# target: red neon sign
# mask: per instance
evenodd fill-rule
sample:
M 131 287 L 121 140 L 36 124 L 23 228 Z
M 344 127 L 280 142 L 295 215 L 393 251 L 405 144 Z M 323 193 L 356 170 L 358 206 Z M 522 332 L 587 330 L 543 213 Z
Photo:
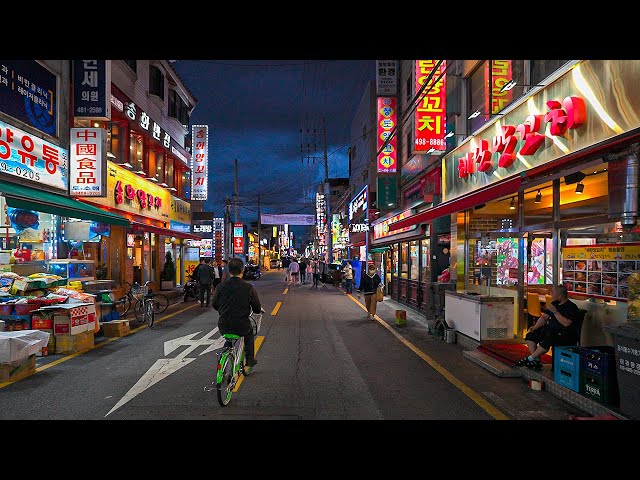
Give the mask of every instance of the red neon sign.
M 446 150 L 445 132 L 446 128 L 446 74 L 440 76 L 444 69 L 445 61 L 441 62 L 438 68 L 434 72 L 434 68 L 439 60 L 417 60 L 415 66 L 415 92 L 420 91 L 430 74 L 433 73 L 421 96 L 415 112 L 415 139 L 414 150 L 418 152 L 427 151 L 431 149 L 438 150 Z

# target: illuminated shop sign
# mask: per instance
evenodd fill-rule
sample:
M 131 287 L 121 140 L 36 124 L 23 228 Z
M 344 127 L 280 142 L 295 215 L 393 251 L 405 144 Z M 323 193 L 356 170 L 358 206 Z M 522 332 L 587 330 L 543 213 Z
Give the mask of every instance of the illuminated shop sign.
M 384 96 L 389 95 L 397 95 L 397 77 L 398 71 L 397 64 L 397 60 L 377 60 L 376 73 L 376 95 Z
M 491 143 L 487 140 L 479 140 L 475 149 L 458 158 L 458 177 L 462 178 L 477 174 L 492 175 L 496 167 L 505 169 L 509 169 L 514 163 L 516 159 L 535 155 L 545 142 L 547 126 L 551 136 L 563 136 L 569 130 L 577 129 L 585 123 L 587 114 L 585 101 L 581 97 L 573 96 L 567 96 L 562 102 L 555 100 L 546 101 L 547 110 L 546 114 L 530 115 L 521 123 L 517 125 L 502 125 L 500 134 L 493 136 Z
M 414 152 L 421 153 L 431 150 L 446 150 L 445 132 L 446 128 L 446 74 L 440 76 L 445 69 L 446 62 L 442 61 L 436 70 L 435 68 L 440 60 L 415 60 L 415 92 L 420 91 L 431 73 L 433 73 L 419 100 L 415 113 L 415 137 Z
M 241 223 L 234 223 L 233 237 L 234 249 L 234 254 L 244 254 L 244 225 Z
M 62 190 L 67 194 L 68 184 L 68 151 L 0 120 L 0 174 L 13 176 L 23 180 L 35 182 L 53 187 Z
M 392 235 L 409 231 L 416 228 L 416 225 L 414 225 L 389 232 L 389 225 L 393 223 L 408 217 L 414 213 L 410 208 L 394 216 L 384 220 L 377 223 L 373 227 L 373 236 L 374 240 Z
M 397 171 L 397 135 L 393 135 L 385 146 L 385 143 L 391 134 L 392 129 L 396 126 L 397 118 L 397 111 L 396 107 L 397 101 L 395 97 L 378 97 L 377 102 L 377 151 L 384 147 L 378 155 L 377 168 L 377 173 L 392 173 Z
M 141 188 L 136 189 L 132 184 L 124 184 L 119 180 L 116 184 L 114 191 L 114 197 L 116 205 L 120 205 L 126 202 L 129 206 L 135 204 L 141 209 L 154 209 L 158 210 L 162 208 L 162 198 L 155 196 Z
M 368 209 L 368 202 L 367 204 L 368 196 L 368 186 L 365 186 L 361 191 L 349 204 L 349 221 L 359 216 L 363 213 L 367 213 Z
M 355 224 L 350 224 L 350 233 L 357 233 L 369 231 L 369 227 L 368 223 L 357 223 Z
M 498 113 L 510 103 L 512 98 L 512 90 L 508 88 L 503 88 L 513 79 L 512 66 L 512 60 L 494 60 L 490 62 L 485 62 L 485 74 L 486 84 L 485 97 L 486 101 L 485 108 L 485 112 L 490 112 L 494 114 Z M 491 95 L 489 95 L 489 79 L 491 79 Z M 489 63 L 491 63 L 491 75 L 489 75 Z M 488 104 L 489 98 L 491 98 L 491 110 Z
M 208 196 L 208 125 L 194 125 L 192 131 L 193 146 L 192 155 L 192 200 L 207 200 Z
M 101 128 L 71 128 L 70 155 L 69 165 L 70 169 L 70 195 L 80 197 L 103 197 L 107 196 L 106 177 L 107 162 L 106 151 L 106 130 Z
M 75 117 L 110 120 L 111 116 L 111 112 L 110 108 L 111 102 L 111 67 L 110 60 L 73 60 L 73 109 Z

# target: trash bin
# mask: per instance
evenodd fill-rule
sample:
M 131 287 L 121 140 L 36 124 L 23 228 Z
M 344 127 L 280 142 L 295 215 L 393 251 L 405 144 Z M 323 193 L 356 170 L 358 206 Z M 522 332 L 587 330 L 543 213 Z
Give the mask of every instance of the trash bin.
M 634 419 L 640 419 L 640 323 L 624 323 L 616 325 L 605 326 L 604 330 L 613 335 L 615 346 L 615 355 L 616 371 L 620 401 L 620 410 L 624 415 Z

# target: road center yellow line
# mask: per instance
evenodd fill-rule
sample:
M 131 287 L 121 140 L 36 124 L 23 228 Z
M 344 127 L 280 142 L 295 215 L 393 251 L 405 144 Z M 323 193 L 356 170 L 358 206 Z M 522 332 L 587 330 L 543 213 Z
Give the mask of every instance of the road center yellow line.
M 271 313 L 271 316 L 273 316 L 277 315 L 278 312 L 280 307 L 281 307 L 282 302 L 278 301 Z
M 286 295 L 288 291 L 288 288 L 285 288 L 284 292 L 283 290 L 283 295 Z
M 263 342 L 265 337 L 263 336 L 257 336 L 254 341 L 254 345 L 255 351 L 254 353 L 257 357 L 257 354 Z M 240 375 L 240 376 L 233 390 L 233 392 L 237 392 L 244 378 L 244 375 Z
M 386 322 L 376 315 L 375 319 L 412 351 L 437 371 L 451 383 L 460 390 L 490 415 L 498 420 L 509 420 L 509 417 L 493 406 L 479 394 L 458 379 L 450 372 L 429 356 L 397 332 Z M 367 311 L 366 307 L 352 296 L 348 296 L 364 310 Z

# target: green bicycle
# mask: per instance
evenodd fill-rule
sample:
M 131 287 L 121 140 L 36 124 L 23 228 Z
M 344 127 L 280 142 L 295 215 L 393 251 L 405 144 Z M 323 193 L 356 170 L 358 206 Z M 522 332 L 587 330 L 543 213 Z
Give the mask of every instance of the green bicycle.
M 221 406 L 225 406 L 229 404 L 233 392 L 239 380 L 241 375 L 247 376 L 250 372 L 250 368 L 245 365 L 244 344 L 244 337 L 232 334 L 222 334 L 227 341 L 224 348 L 217 354 L 218 358 L 215 383 L 213 387 L 205 389 L 209 391 L 215 388 L 218 401 Z M 264 309 L 262 309 L 261 313 L 257 314 L 252 312 L 249 317 L 253 326 L 254 336 L 258 333 L 260 326 Z

